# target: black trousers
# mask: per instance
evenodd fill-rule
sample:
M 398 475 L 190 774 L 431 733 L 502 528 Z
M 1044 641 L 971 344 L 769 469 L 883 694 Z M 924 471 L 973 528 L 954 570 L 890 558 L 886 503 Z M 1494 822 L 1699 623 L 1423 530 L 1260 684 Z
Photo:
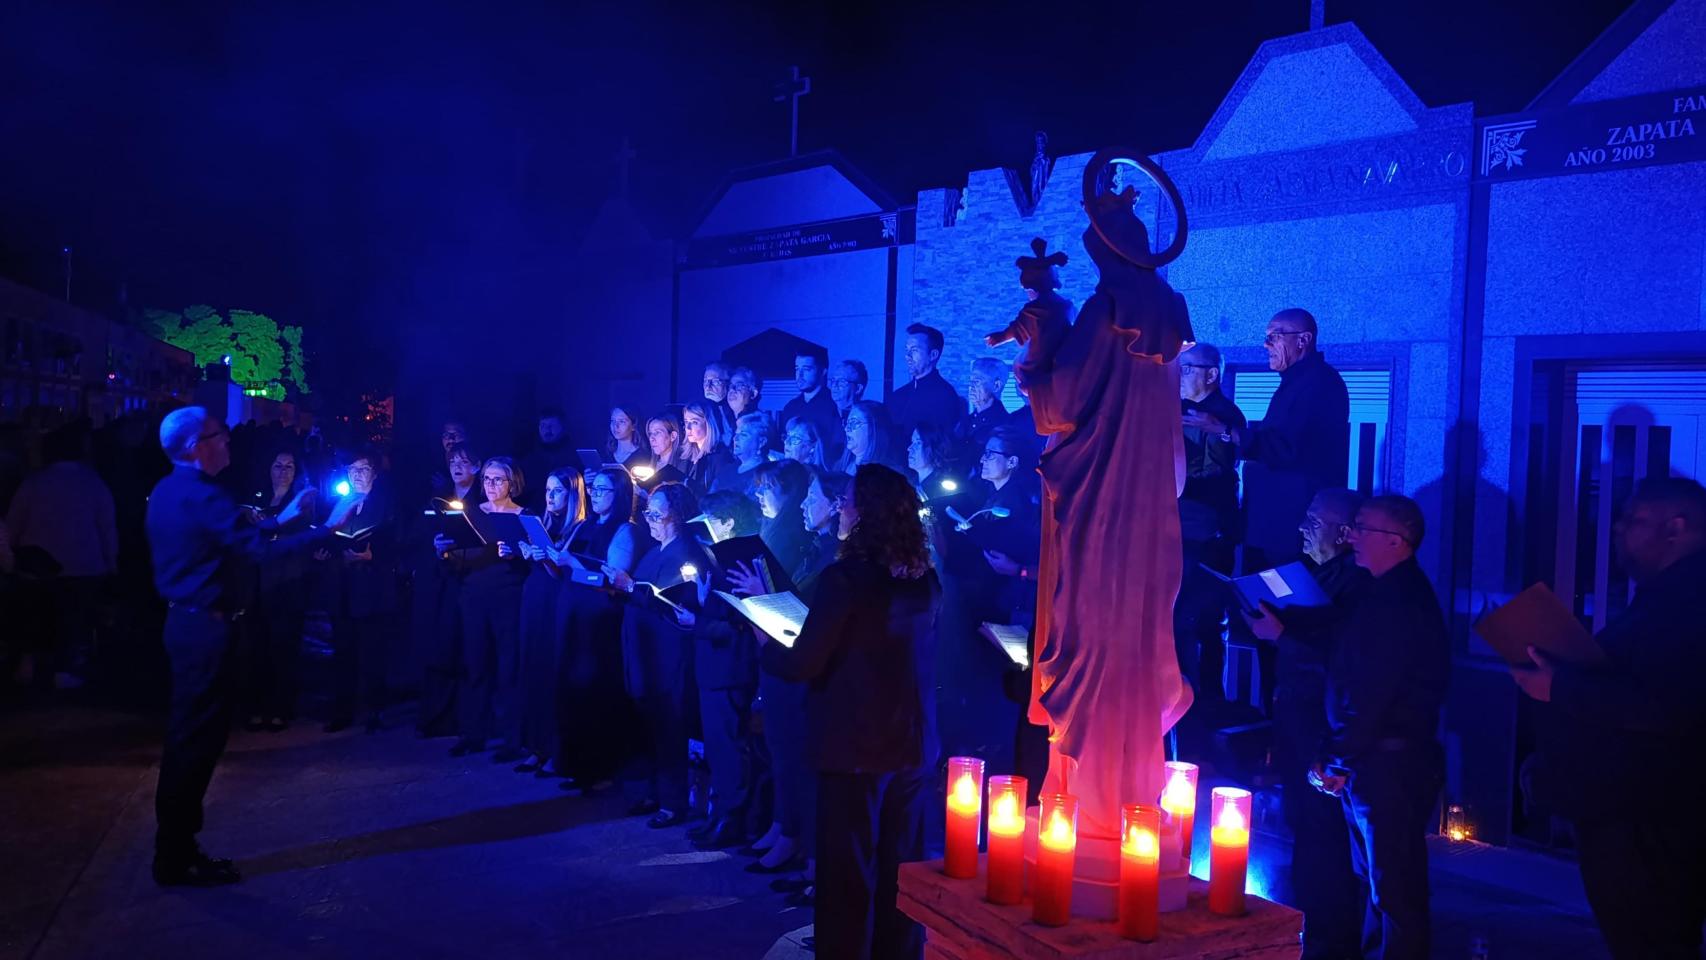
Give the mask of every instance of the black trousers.
M 483 745 L 495 735 L 504 748 L 519 749 L 521 745 L 521 708 L 519 684 L 521 585 L 464 584 L 461 596 L 463 620 L 462 646 L 464 677 L 458 695 L 461 738 Z
M 750 792 L 755 780 L 754 755 L 748 731 L 751 717 L 751 705 L 757 684 L 699 690 L 699 710 L 706 761 L 709 767 L 713 802 L 713 818 L 734 818 L 735 823 L 744 825 L 745 814 L 753 799 Z
M 1230 574 L 1233 564 L 1232 548 L 1221 540 L 1207 542 L 1186 540 L 1183 544 L 1184 565 L 1173 617 L 1176 651 L 1181 671 L 1194 691 L 1196 710 L 1225 700 L 1222 674 L 1225 655 L 1224 624 L 1227 611 L 1226 588 L 1202 567 L 1204 563 L 1225 574 Z
M 896 908 L 899 864 L 923 859 L 923 831 L 926 771 L 917 768 L 889 773 L 819 773 L 817 794 L 816 953 L 823 960 L 909 960 L 923 956 L 924 930 Z
M 250 715 L 269 719 L 274 717 L 287 720 L 294 718 L 298 687 L 298 659 L 303 635 L 304 613 L 298 606 L 277 607 L 265 606 L 245 616 L 241 622 L 247 648 L 247 691 L 244 705 Z
M 1353 867 L 1370 895 L 1363 925 L 1362 955 L 1370 960 L 1426 960 L 1430 956 L 1431 932 L 1427 849 L 1424 839 L 1442 781 L 1442 759 L 1435 744 L 1410 749 L 1375 752 L 1358 759 L 1341 799 L 1349 830 Z
M 375 713 L 387 705 L 388 654 L 394 618 L 389 612 L 359 616 L 341 615 L 334 624 L 333 661 L 336 687 L 334 693 L 333 715 L 337 719 L 348 721 L 360 707 Z
M 411 629 L 416 643 L 416 656 L 421 668 L 418 727 L 423 734 L 437 736 L 455 732 L 459 725 L 458 694 L 462 679 L 462 617 L 459 580 L 433 566 L 416 573 L 411 608 Z
M 168 612 L 163 638 L 171 669 L 170 710 L 156 793 L 156 857 L 180 861 L 194 855 L 197 849 L 195 837 L 203 826 L 203 800 L 218 761 L 225 747 L 232 719 L 235 675 L 231 627 L 223 620 L 207 614 L 174 609 Z
M 1309 784 L 1306 773 L 1325 731 L 1325 676 L 1299 670 L 1282 655 L 1274 706 L 1274 766 L 1282 776 L 1285 819 L 1293 834 L 1290 904 L 1304 913 L 1302 960 L 1336 960 L 1359 957 L 1362 925 L 1367 910 L 1365 886 L 1353 870 L 1350 836 L 1341 799 L 1320 793 Z
M 1679 817 L 1578 821 L 1575 828 L 1580 867 L 1587 897 L 1611 954 L 1617 960 L 1699 960 L 1702 956 L 1702 926 L 1706 921 L 1706 877 L 1700 870 L 1706 862 L 1706 831 L 1690 813 Z

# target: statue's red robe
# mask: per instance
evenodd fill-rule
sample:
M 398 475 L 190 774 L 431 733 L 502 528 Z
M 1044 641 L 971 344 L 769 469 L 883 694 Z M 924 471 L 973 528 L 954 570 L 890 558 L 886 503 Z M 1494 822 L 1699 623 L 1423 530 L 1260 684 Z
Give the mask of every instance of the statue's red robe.
M 1031 721 L 1049 727 L 1051 747 L 1047 791 L 1067 791 L 1079 797 L 1079 835 L 1117 838 L 1121 803 L 1156 803 L 1162 789 L 1163 735 L 1192 702 L 1173 651 L 1172 610 L 1180 582 L 1182 559 L 1177 503 L 1185 479 L 1176 357 L 1191 332 L 1184 299 L 1153 272 L 1120 262 L 1110 267 L 1107 248 L 1089 231 L 1085 240 L 1103 271 L 1103 281 L 1073 323 L 1069 302 L 1051 293 L 1038 297 L 1016 321 L 1025 349 L 1014 369 L 1029 398 L 1038 431 L 1050 438 L 1039 468 L 1045 488 Z

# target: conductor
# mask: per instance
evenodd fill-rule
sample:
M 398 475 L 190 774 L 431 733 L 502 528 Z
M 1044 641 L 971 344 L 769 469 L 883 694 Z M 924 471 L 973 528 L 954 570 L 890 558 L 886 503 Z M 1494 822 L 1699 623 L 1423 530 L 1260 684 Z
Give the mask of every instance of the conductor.
M 157 590 L 169 607 L 162 640 L 169 656 L 172 682 L 169 717 L 156 794 L 157 831 L 153 875 L 157 884 L 207 886 L 234 883 L 241 878 L 232 861 L 207 857 L 195 840 L 203 822 L 203 798 L 226 742 L 231 719 L 235 661 L 233 621 L 241 614 L 235 588 L 244 562 L 261 562 L 310 547 L 330 533 L 326 528 L 314 528 L 272 540 L 267 533 L 302 515 L 304 495 L 299 493 L 275 518 L 246 518 L 214 478 L 230 464 L 229 432 L 202 407 L 186 407 L 167 414 L 160 427 L 160 443 L 174 469 L 155 486 L 147 503 L 146 524 Z M 331 522 L 348 515 L 341 503 Z

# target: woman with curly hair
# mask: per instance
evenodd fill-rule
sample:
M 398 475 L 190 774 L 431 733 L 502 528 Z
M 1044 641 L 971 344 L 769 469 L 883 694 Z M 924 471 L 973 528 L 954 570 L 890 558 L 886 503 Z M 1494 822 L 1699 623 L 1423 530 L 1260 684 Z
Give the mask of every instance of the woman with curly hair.
M 934 702 L 935 625 L 942 591 L 931 567 L 916 491 L 906 477 L 887 467 L 867 463 L 854 474 L 849 512 L 854 523 L 836 561 L 822 572 L 807 619 L 793 647 L 767 642 L 761 654 L 764 669 L 786 680 L 810 683 L 806 700 L 807 736 L 817 768 L 816 944 L 821 957 L 901 958 L 922 956 L 922 930 L 896 908 L 898 864 L 923 858 L 923 808 L 938 751 Z

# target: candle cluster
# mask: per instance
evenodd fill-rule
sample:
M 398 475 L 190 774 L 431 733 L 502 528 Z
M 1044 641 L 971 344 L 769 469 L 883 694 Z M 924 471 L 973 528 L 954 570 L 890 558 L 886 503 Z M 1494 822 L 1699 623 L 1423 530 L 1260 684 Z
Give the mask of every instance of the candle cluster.
M 944 873 L 959 880 L 976 878 L 981 827 L 987 826 L 986 899 L 995 904 L 1018 905 L 1025 892 L 1026 778 L 1018 776 L 989 776 L 985 806 L 983 760 L 970 757 L 949 758 Z M 1119 845 L 1118 928 L 1122 937 L 1148 943 L 1158 938 L 1162 873 L 1189 869 L 1197 802 L 1199 768 L 1190 763 L 1168 762 L 1160 804 L 1130 804 L 1122 807 Z M 1033 921 L 1057 927 L 1070 921 L 1077 838 L 1078 799 L 1071 794 L 1057 793 L 1040 797 L 1036 861 L 1031 883 Z M 1220 786 L 1211 795 L 1209 910 L 1221 916 L 1244 914 L 1253 796 L 1246 790 Z

